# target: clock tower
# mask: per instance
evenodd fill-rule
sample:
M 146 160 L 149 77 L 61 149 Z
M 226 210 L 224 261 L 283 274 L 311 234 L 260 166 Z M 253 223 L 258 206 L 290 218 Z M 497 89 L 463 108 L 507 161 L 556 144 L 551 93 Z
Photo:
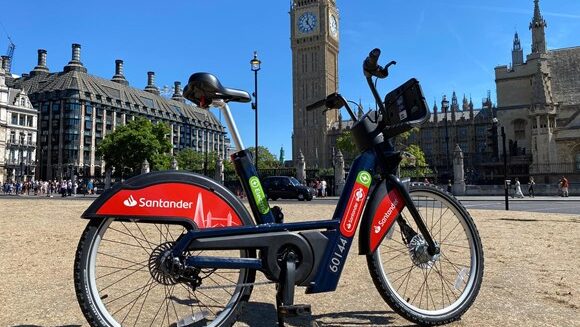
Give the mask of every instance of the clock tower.
M 306 164 L 310 167 L 329 168 L 332 163 L 332 146 L 327 136 L 330 126 L 339 119 L 339 110 L 334 109 L 323 112 L 322 108 L 309 112 L 305 111 L 306 106 L 324 98 L 329 94 L 338 91 L 339 18 L 335 0 L 294 0 L 290 9 L 293 88 L 293 136 L 292 153 L 294 161 L 302 151 Z

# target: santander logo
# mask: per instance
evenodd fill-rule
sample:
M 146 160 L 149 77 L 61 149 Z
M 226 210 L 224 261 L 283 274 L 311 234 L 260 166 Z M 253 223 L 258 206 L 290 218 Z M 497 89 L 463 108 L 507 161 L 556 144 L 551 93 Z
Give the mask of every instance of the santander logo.
M 123 201 L 123 204 L 128 207 L 133 207 L 137 205 L 137 201 L 134 199 L 132 195 L 130 195 L 127 199 Z
M 123 201 L 123 204 L 128 207 L 132 207 L 137 206 L 143 208 L 143 207 L 148 208 L 170 208 L 187 209 L 191 209 L 193 203 L 191 202 L 181 200 L 177 201 L 160 199 L 148 199 L 142 196 L 137 202 L 131 194 L 127 199 Z

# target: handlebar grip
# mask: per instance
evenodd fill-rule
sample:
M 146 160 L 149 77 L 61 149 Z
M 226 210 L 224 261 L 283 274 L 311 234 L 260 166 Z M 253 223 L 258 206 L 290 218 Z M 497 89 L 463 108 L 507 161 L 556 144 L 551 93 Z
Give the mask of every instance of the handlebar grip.
M 364 69 L 371 72 L 377 70 L 378 66 L 378 60 L 380 56 L 381 52 L 380 49 L 376 48 L 371 51 L 366 59 L 365 58 L 364 65 Z
M 320 100 L 307 106 L 306 105 L 306 110 L 309 111 L 311 111 L 315 109 L 324 105 L 325 105 L 326 99 L 321 99 L 323 100 Z

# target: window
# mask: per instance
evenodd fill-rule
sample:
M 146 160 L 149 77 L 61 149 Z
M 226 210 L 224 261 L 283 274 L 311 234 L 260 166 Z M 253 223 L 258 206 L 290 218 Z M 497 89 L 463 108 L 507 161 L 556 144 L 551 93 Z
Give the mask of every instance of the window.
M 575 165 L 576 171 L 580 171 L 580 153 L 577 153 L 575 156 Z
M 27 126 L 29 127 L 33 127 L 33 122 L 34 116 L 28 116 L 27 122 Z
M 526 134 L 525 131 L 527 123 L 525 120 L 521 119 L 518 119 L 514 121 L 514 129 L 515 139 L 517 140 L 521 140 L 526 138 Z
M 16 113 L 12 113 L 11 120 L 11 124 L 13 125 L 17 125 L 18 123 L 18 114 Z

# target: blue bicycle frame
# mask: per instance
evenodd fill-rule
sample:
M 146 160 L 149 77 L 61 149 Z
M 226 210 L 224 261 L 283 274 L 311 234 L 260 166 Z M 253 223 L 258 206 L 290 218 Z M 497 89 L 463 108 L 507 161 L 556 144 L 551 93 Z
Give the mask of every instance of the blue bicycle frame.
M 324 234 L 328 239 L 324 255 L 318 266 L 316 276 L 308 286 L 307 293 L 315 293 L 332 291 L 336 288 L 347 257 L 367 199 L 367 194 L 372 183 L 372 177 L 376 164 L 376 156 L 373 150 L 367 150 L 354 160 L 346 181 L 345 187 L 331 220 L 290 223 L 275 223 L 272 215 L 254 215 L 260 223 L 255 226 L 250 226 L 208 229 L 204 230 L 191 230 L 177 241 L 173 249 L 173 255 L 180 258 L 185 250 L 196 250 L 191 245 L 196 240 L 217 237 L 224 237 L 240 235 L 252 235 L 289 231 L 325 230 Z M 264 268 L 260 258 L 236 258 L 192 256 L 187 258 L 185 263 L 189 266 L 200 267 L 234 269 L 246 268 L 259 270 Z M 244 167 L 246 171 L 241 177 L 242 181 L 248 180 L 247 175 L 255 175 L 255 169 L 252 165 Z M 257 207 L 254 197 L 248 191 L 248 198 L 252 208 Z M 229 248 L 240 248 L 233 244 Z M 348 220 L 348 226 L 344 222 Z

